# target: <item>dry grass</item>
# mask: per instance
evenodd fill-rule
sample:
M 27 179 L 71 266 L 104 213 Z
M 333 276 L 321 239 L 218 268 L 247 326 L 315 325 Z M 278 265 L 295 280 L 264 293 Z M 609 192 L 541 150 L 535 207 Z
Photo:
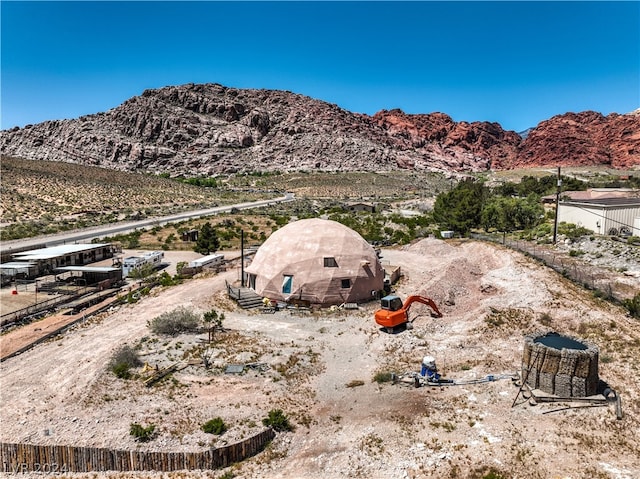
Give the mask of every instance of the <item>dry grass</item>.
M 438 194 L 449 189 L 453 186 L 451 180 L 447 180 L 442 174 L 411 171 L 399 170 L 388 172 L 347 172 L 331 173 L 327 172 L 305 173 L 297 172 L 282 174 L 274 174 L 259 176 L 239 176 L 229 180 L 229 184 L 240 187 L 263 188 L 272 188 L 276 185 L 286 185 L 287 190 L 295 193 L 297 197 L 307 198 L 356 199 L 374 199 L 378 201 L 392 201 L 417 197 L 434 197 Z
M 96 167 L 57 162 L 40 161 L 3 157 L 0 164 L 1 186 L 0 222 L 3 226 L 2 239 L 10 239 L 126 220 L 132 220 L 231 203 L 265 197 L 265 192 L 236 191 L 226 188 L 205 188 L 193 186 L 174 180 L 144 174 L 115 171 Z

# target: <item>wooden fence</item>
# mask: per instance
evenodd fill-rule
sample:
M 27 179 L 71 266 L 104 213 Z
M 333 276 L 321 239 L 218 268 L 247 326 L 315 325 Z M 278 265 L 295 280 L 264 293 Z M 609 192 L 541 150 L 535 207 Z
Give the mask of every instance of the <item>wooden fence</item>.
M 251 437 L 237 443 L 218 448 L 197 452 L 165 452 L 116 450 L 104 448 L 80 447 L 56 445 L 41 445 L 6 443 L 0 443 L 0 453 L 2 464 L 0 472 L 17 474 L 28 473 L 50 474 L 68 472 L 135 471 L 156 471 L 165 472 L 181 470 L 207 470 L 227 467 L 259 453 L 275 436 L 273 429 L 269 428 Z

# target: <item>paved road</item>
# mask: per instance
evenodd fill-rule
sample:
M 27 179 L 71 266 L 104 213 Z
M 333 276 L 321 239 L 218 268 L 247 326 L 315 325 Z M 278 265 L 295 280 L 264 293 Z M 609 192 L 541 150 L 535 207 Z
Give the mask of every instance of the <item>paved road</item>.
M 39 247 L 45 245 L 49 247 L 62 244 L 81 242 L 89 242 L 94 239 L 125 233 L 141 228 L 157 226 L 193 218 L 206 217 L 230 211 L 235 208 L 239 210 L 269 206 L 275 203 L 289 202 L 294 200 L 294 193 L 288 193 L 279 198 L 242 203 L 180 213 L 169 216 L 150 218 L 144 220 L 100 226 L 76 230 L 50 235 L 0 242 L 0 248 L 4 251 L 19 247 Z

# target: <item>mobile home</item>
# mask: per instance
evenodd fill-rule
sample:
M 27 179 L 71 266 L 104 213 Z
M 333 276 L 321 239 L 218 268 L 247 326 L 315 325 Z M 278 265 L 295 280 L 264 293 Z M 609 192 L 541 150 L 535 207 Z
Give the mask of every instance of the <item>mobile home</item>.
M 123 277 L 129 276 L 130 272 L 135 269 L 139 269 L 149 264 L 154 269 L 158 268 L 162 263 L 165 254 L 161 251 L 152 251 L 139 256 L 131 256 L 124 259 L 122 267 L 123 269 Z

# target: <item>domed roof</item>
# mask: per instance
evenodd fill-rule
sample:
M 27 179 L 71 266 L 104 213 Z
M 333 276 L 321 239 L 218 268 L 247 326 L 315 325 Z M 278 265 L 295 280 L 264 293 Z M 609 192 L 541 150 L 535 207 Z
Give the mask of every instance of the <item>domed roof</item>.
M 293 222 L 274 232 L 257 251 L 254 260 L 246 270 L 249 275 L 249 284 L 260 294 L 271 299 L 286 300 L 296 298 L 320 304 L 339 304 L 345 302 L 354 302 L 372 298 L 372 292 L 381 290 L 383 286 L 384 272 L 374 249 L 355 231 L 335 221 L 314 218 Z

